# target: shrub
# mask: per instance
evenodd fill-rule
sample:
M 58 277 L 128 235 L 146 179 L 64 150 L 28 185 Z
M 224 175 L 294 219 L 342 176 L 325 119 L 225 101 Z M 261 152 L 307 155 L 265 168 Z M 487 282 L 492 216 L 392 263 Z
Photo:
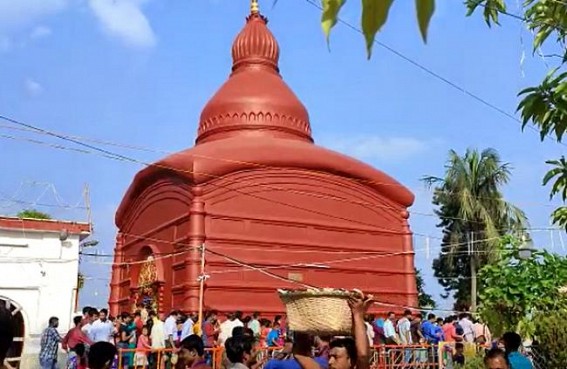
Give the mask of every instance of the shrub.
M 563 310 L 558 310 L 551 313 L 537 315 L 535 320 L 535 332 L 536 342 L 534 342 L 534 357 L 543 363 L 542 367 L 549 369 L 563 369 L 567 368 L 567 311 Z

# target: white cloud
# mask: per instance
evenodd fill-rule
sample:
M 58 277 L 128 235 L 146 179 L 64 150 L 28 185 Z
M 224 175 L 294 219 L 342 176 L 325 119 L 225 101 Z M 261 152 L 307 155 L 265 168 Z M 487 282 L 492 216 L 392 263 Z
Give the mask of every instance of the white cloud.
M 101 23 L 103 30 L 109 34 L 117 37 L 128 46 L 143 48 L 151 47 L 155 45 L 156 41 L 156 37 L 147 18 L 140 8 L 145 1 L 143 0 L 123 0 L 119 1 L 111 0 L 89 0 L 89 6 L 97 18 Z
M 38 96 L 43 93 L 43 88 L 41 84 L 40 84 L 36 81 L 30 78 L 27 78 L 24 85 L 27 94 L 32 97 Z
M 392 137 L 370 136 L 358 136 L 354 137 L 348 137 L 323 139 L 323 145 L 335 150 L 355 157 L 361 160 L 400 161 L 419 154 L 425 151 L 431 146 L 431 142 L 424 141 L 410 137 Z
M 64 10 L 68 5 L 69 0 L 0 0 L 0 52 L 6 52 L 11 50 L 13 45 L 17 42 L 13 38 L 15 34 L 32 25 L 40 19 L 47 16 L 55 14 Z
M 52 30 L 49 28 L 45 26 L 38 26 L 34 28 L 30 34 L 31 39 L 38 39 L 50 36 L 52 34 Z

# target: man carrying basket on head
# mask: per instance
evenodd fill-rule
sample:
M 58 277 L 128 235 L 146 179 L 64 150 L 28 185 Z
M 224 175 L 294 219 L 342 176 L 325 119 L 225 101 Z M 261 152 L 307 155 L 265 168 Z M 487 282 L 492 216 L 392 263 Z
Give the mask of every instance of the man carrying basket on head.
M 370 351 L 365 322 L 364 318 L 369 308 L 373 302 L 372 296 L 365 296 L 361 291 L 354 291 L 348 302 L 351 310 L 353 323 L 352 332 L 353 337 L 339 338 L 331 341 L 329 346 L 330 348 L 328 365 L 329 369 L 368 369 L 370 365 Z M 321 369 L 321 365 L 311 357 L 312 341 L 306 334 L 295 333 L 296 340 L 294 344 L 293 351 L 294 356 L 303 369 Z

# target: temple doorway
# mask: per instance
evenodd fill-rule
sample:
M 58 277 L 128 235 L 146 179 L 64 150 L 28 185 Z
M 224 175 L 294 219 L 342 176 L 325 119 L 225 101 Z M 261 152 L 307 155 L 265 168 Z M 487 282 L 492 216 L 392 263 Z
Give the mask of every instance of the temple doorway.
M 138 310 L 142 309 L 147 311 L 152 310 L 157 312 L 159 311 L 158 300 L 158 292 L 159 288 L 158 284 L 156 263 L 153 255 L 148 255 L 142 265 L 138 277 L 136 290 L 134 294 L 134 310 Z
M 13 343 L 8 351 L 6 361 L 14 368 L 20 368 L 20 364 L 22 356 L 24 343 L 25 331 L 25 323 L 21 306 L 11 299 L 0 296 L 0 304 L 4 305 L 11 312 L 14 323 L 15 332 L 14 333 L 14 339 Z

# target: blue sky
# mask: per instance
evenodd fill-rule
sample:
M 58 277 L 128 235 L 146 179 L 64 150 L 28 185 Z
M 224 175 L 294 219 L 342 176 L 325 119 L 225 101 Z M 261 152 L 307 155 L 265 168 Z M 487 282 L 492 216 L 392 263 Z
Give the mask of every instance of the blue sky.
M 242 26 L 249 7 L 247 0 L 115 0 L 0 0 L 0 113 L 57 132 L 156 149 L 152 152 L 110 148 L 147 162 L 165 156 L 160 151 L 176 151 L 192 146 L 201 108 L 229 74 L 231 42 Z M 481 104 L 377 45 L 371 61 L 366 60 L 363 36 L 339 23 L 333 31 L 329 53 L 319 25 L 320 11 L 304 0 L 280 0 L 275 8 L 266 0 L 260 6 L 281 46 L 280 68 L 284 77 L 309 110 L 316 142 L 357 157 L 396 177 L 416 194 L 415 212 L 431 213 L 430 195 L 418 180 L 425 174 L 441 175 L 449 148 L 462 152 L 468 147 L 495 147 L 514 168 L 512 183 L 505 190 L 508 199 L 525 209 L 533 227 L 549 226 L 548 190 L 540 185 L 545 169 L 544 160 L 565 154 L 565 147 L 549 140 L 541 144 L 537 133 L 530 130 L 522 133 L 518 123 Z M 514 113 L 518 89 L 536 83 L 547 70 L 544 59 L 531 56 L 531 36 L 516 19 L 502 18 L 502 26 L 489 30 L 480 17 L 465 18 L 462 1 L 438 0 L 438 9 L 432 21 L 427 46 L 421 42 L 411 1 L 396 1 L 387 24 L 377 39 L 507 112 Z M 111 253 L 114 245 L 114 212 L 133 176 L 142 167 L 75 151 L 61 150 L 23 140 L 28 138 L 74 147 L 69 143 L 8 128 L 9 124 L 0 120 L 1 171 L 5 174 L 0 182 L 0 213 L 14 213 L 28 202 L 77 205 L 85 183 L 89 183 L 93 217 L 100 253 Z M 106 300 L 110 258 L 84 259 L 82 268 L 89 279 L 81 296 L 81 303 L 103 305 Z M 432 277 L 430 264 L 439 242 L 432 238 L 429 259 L 424 251 L 425 239 L 415 237 L 416 265 L 424 271 L 428 290 L 438 298 L 440 288 Z M 413 231 L 438 237 L 435 217 L 413 214 L 410 221 Z M 562 252 L 558 232 L 537 232 L 533 234 L 539 246 Z M 35 206 L 63 219 L 86 220 L 85 210 Z M 349 0 L 341 15 L 350 24 L 359 25 L 359 1 Z

